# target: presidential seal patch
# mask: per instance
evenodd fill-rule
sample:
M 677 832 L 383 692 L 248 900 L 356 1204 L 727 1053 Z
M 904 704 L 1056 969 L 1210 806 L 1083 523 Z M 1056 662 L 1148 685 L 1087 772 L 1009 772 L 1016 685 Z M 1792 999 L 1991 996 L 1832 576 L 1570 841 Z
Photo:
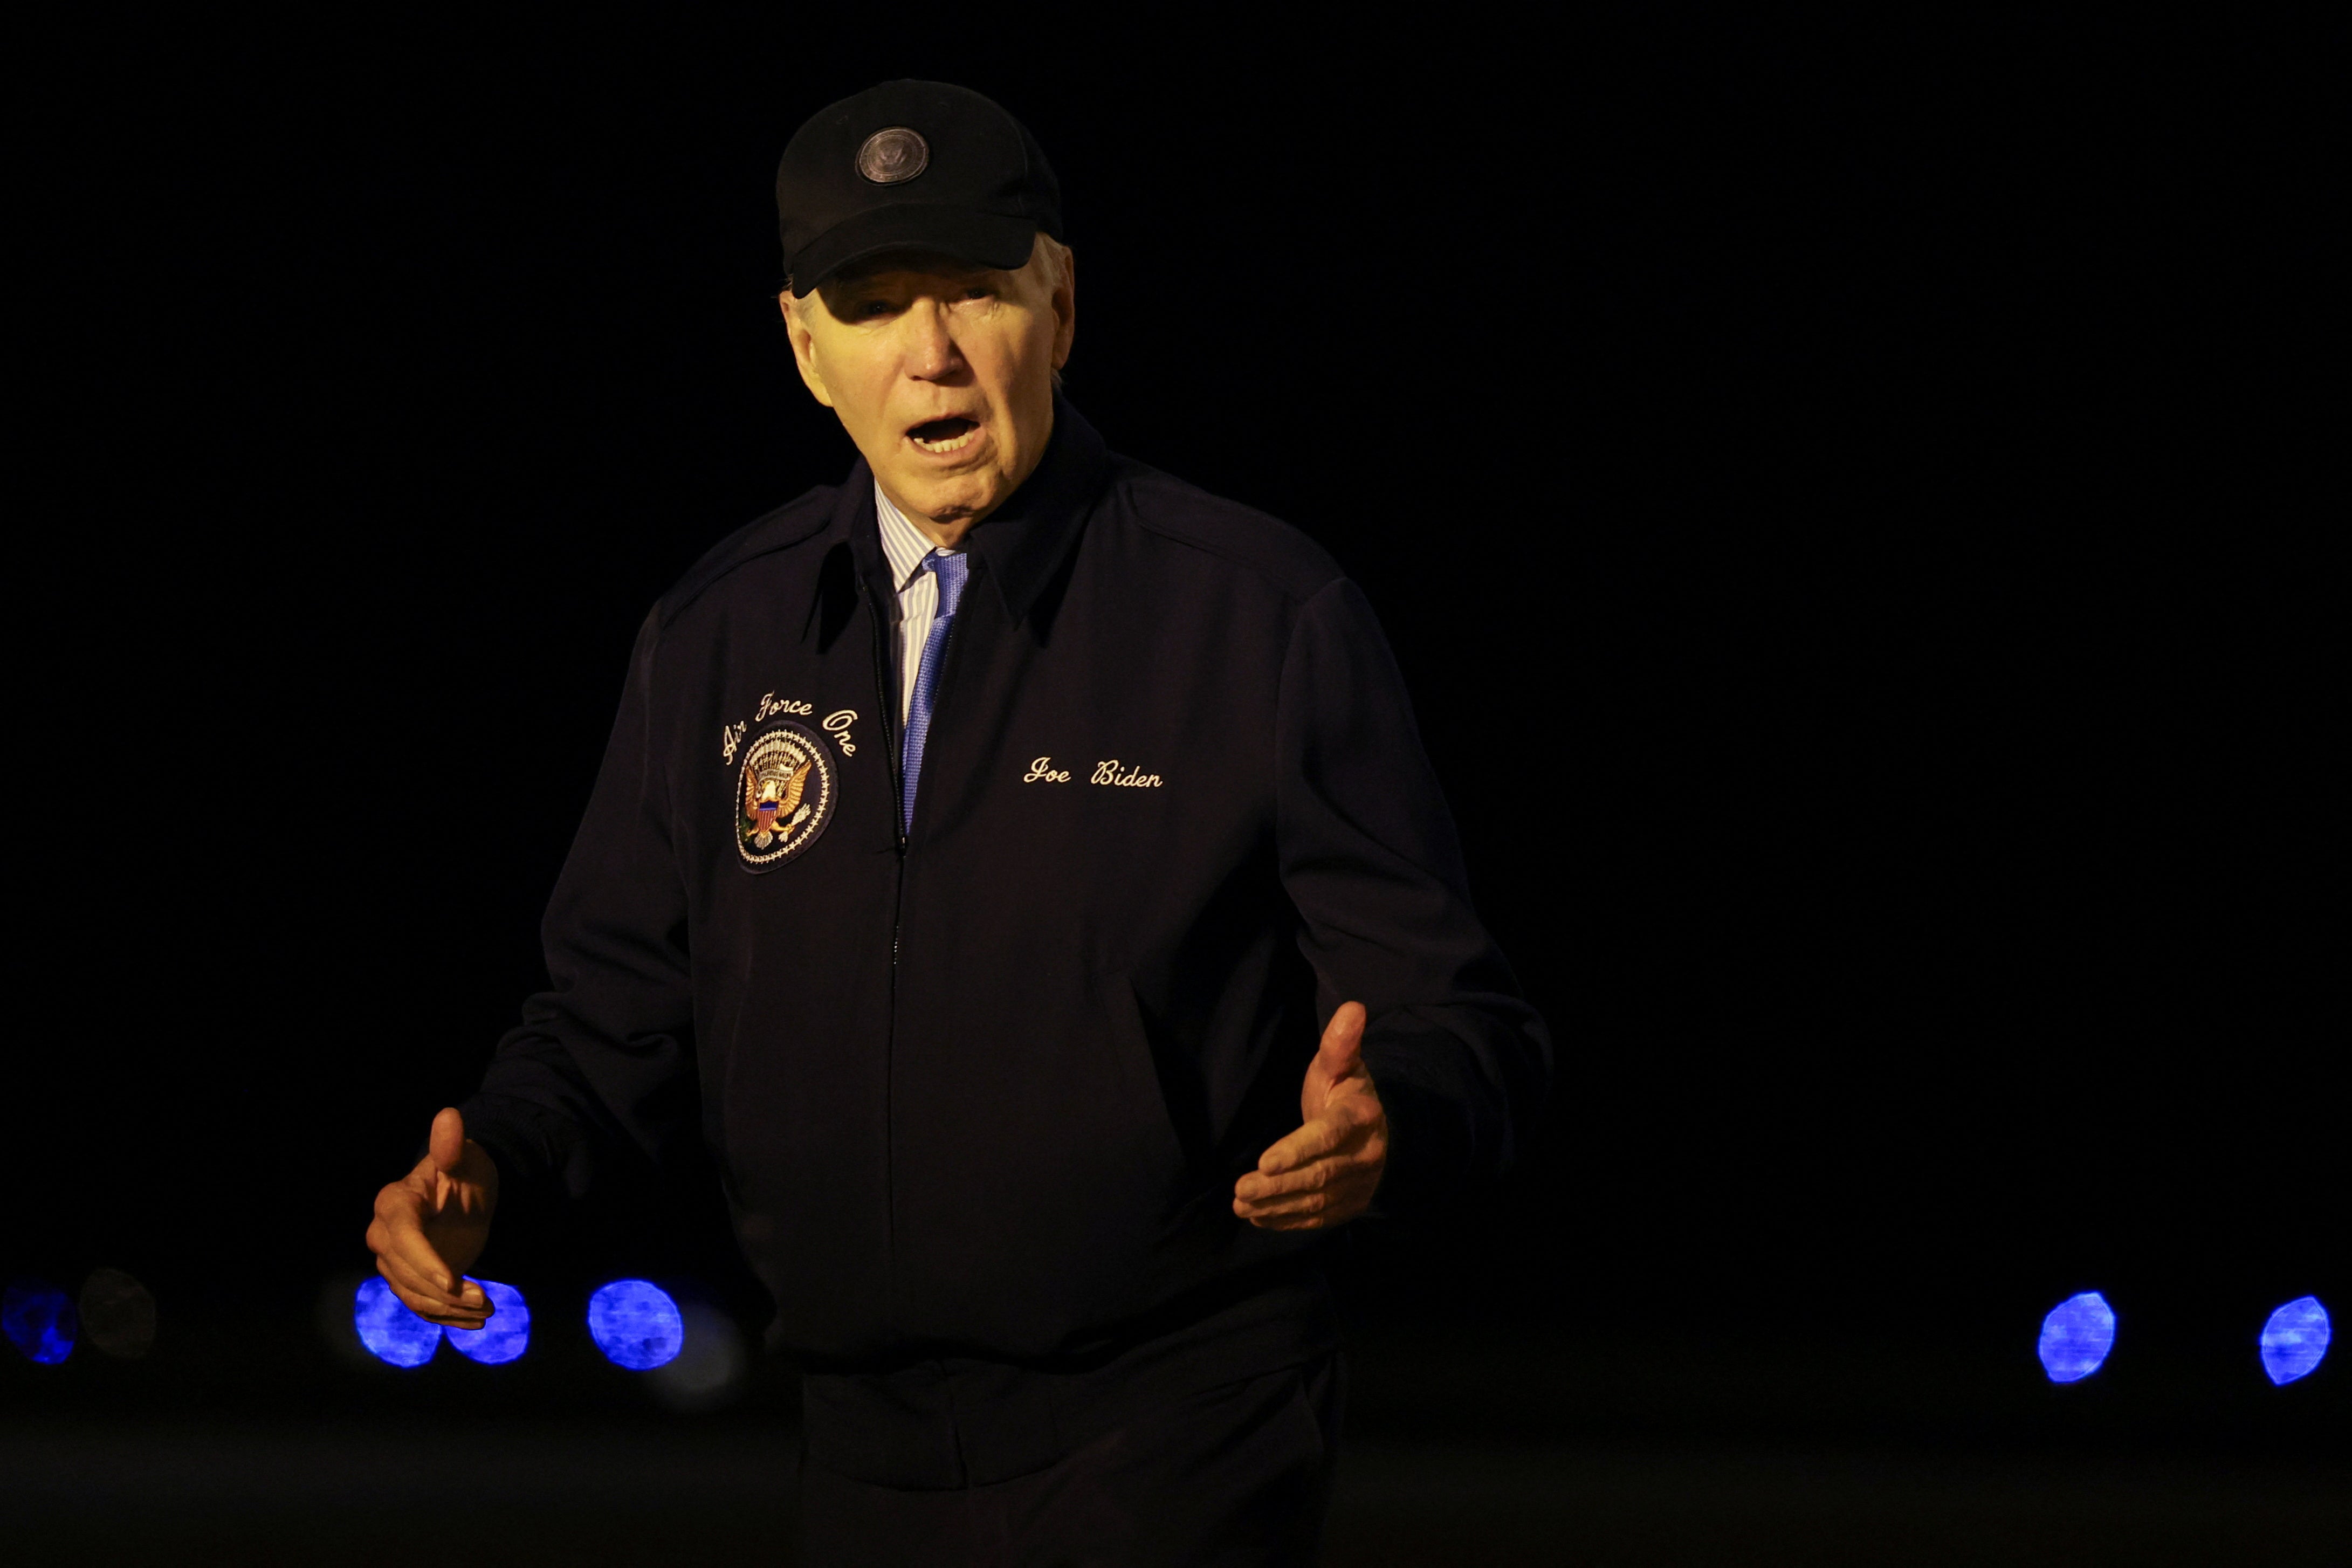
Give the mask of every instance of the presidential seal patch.
M 826 747 L 815 732 L 797 722 L 784 721 L 763 728 L 744 748 L 737 792 L 735 837 L 743 867 L 753 873 L 765 872 L 802 853 L 819 837 L 831 819 L 836 802 L 836 780 Z
M 924 137 L 909 127 L 898 126 L 877 131 L 863 142 L 855 158 L 856 167 L 862 177 L 873 184 L 887 185 L 908 182 L 920 175 L 928 166 L 929 148 Z

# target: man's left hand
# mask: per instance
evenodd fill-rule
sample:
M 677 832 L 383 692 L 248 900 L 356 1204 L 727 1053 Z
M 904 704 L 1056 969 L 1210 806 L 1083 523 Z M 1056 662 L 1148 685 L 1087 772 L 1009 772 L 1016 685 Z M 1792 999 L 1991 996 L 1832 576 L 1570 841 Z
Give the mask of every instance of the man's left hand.
M 1235 1185 L 1234 1212 L 1261 1228 L 1285 1230 L 1332 1227 L 1358 1216 L 1369 1206 L 1381 1177 L 1388 1150 L 1388 1120 L 1360 1054 L 1367 1010 L 1358 1002 L 1341 1004 L 1329 1020 L 1301 1090 L 1302 1126 L 1265 1150 L 1255 1171 L 1240 1177 Z

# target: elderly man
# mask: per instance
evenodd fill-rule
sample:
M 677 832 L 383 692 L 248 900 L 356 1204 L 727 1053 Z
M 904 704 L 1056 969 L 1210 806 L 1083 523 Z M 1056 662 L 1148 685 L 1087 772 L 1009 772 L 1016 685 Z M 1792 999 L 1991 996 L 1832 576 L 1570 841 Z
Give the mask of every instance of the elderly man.
M 1030 133 L 990 100 L 945 84 L 898 81 L 830 106 L 793 136 L 777 181 L 789 287 L 780 300 L 801 374 L 863 457 L 842 488 L 814 490 L 726 539 L 655 606 L 639 637 L 604 768 L 544 924 L 551 989 L 530 1001 L 473 1100 L 436 1118 L 426 1159 L 380 1194 L 368 1241 L 401 1299 L 436 1322 L 478 1325 L 490 1305 L 462 1275 L 482 1247 L 502 1187 L 576 1195 L 703 1142 L 721 1172 L 741 1247 L 776 1300 L 774 1339 L 805 1366 L 803 1528 L 812 1563 L 1291 1563 L 1311 1559 L 1332 1468 L 1341 1381 L 1320 1255 L 1333 1227 L 1367 1212 L 1448 1204 L 1505 1163 L 1549 1078 L 1549 1043 L 1469 905 L 1455 837 L 1371 611 L 1323 551 L 1282 523 L 1113 454 L 1056 388 L 1075 335 L 1075 274 L 1054 175 Z

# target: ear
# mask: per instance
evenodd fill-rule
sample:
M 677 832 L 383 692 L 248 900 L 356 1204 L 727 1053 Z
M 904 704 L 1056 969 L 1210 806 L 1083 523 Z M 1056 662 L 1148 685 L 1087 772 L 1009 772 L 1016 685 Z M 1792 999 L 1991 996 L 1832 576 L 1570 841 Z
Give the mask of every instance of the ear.
M 1065 247 L 1060 279 L 1050 299 L 1056 323 L 1052 364 L 1056 371 L 1065 367 L 1070 356 L 1075 331 L 1075 252 Z
M 805 299 L 796 299 L 788 288 L 777 296 L 801 378 L 817 402 L 829 408 L 835 407 L 818 364 L 809 317 L 824 310 L 820 298 L 814 290 Z

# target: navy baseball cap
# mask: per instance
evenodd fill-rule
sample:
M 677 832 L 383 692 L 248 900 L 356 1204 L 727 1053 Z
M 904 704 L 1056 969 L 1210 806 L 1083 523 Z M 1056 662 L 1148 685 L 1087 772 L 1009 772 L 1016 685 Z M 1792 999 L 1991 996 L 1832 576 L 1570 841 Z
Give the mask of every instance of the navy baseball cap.
M 978 92 L 949 84 L 909 79 L 884 83 L 824 108 L 796 131 L 779 162 L 777 196 L 784 264 L 793 295 L 803 297 L 840 269 L 884 251 L 912 248 L 939 252 L 978 266 L 1013 270 L 1027 263 L 1037 231 L 1063 238 L 1058 183 L 1034 137 L 1008 112 Z

